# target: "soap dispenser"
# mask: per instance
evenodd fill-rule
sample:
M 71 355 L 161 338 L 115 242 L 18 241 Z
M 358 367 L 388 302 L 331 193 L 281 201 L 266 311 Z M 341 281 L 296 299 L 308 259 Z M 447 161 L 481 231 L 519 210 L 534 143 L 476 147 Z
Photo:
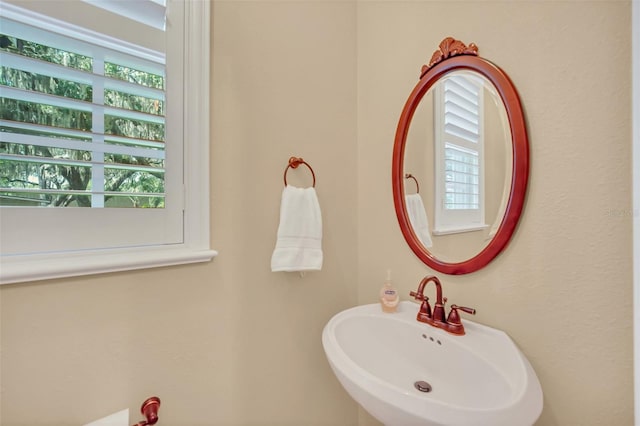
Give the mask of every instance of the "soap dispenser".
M 387 277 L 384 283 L 384 285 L 380 291 L 380 301 L 383 312 L 390 313 L 396 312 L 397 306 L 399 302 L 399 295 L 396 289 L 392 286 L 391 275 L 391 270 L 387 270 Z

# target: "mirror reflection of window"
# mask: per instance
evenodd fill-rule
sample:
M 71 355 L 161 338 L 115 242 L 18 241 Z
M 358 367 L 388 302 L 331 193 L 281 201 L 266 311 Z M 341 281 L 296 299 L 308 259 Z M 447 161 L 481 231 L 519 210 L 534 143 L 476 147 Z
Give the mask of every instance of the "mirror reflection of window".
M 436 85 L 434 100 L 435 121 L 434 125 L 435 135 L 435 179 L 436 185 L 434 209 L 434 235 L 480 230 L 486 227 L 484 216 L 484 175 L 483 82 L 471 75 L 458 73 L 445 78 L 443 84 Z

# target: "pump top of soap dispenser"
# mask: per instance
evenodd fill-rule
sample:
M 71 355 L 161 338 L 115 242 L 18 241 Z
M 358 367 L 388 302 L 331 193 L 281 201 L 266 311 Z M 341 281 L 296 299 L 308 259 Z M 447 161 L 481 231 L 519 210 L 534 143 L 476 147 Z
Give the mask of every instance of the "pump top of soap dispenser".
M 399 300 L 399 295 L 395 287 L 393 287 L 391 279 L 391 270 L 387 270 L 387 276 L 383 287 L 380 291 L 380 299 L 381 307 L 384 312 L 391 313 L 396 311 Z

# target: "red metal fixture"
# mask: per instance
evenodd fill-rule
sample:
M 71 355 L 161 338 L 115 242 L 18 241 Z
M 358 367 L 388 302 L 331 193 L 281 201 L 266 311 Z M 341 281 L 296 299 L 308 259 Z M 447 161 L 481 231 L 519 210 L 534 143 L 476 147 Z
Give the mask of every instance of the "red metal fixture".
M 315 174 L 313 170 L 309 164 L 301 158 L 291 156 L 289 160 L 284 172 L 284 185 L 287 186 L 287 171 L 291 168 L 296 169 L 300 164 L 304 164 L 308 168 L 312 175 L 313 181 L 313 187 L 315 187 L 316 181 Z
M 404 175 L 405 179 L 413 179 L 415 183 L 416 189 L 416 193 L 419 193 L 420 191 L 419 184 L 416 178 L 411 173 L 407 173 Z
M 145 420 L 139 422 L 132 426 L 142 426 L 155 425 L 158 421 L 158 412 L 160 405 L 160 398 L 153 396 L 144 401 L 141 407 L 141 412 L 145 419 Z
M 471 314 L 475 314 L 475 309 L 471 308 L 452 305 L 451 310 L 447 318 L 445 320 L 445 304 L 447 300 L 442 294 L 442 287 L 439 279 L 435 276 L 427 276 L 419 284 L 417 291 L 411 291 L 409 295 L 422 302 L 420 309 L 417 315 L 417 320 L 442 329 L 454 335 L 464 335 L 465 331 L 459 315 L 458 310 Z M 436 301 L 432 312 L 428 297 L 424 296 L 424 289 L 429 282 L 434 282 L 436 289 Z

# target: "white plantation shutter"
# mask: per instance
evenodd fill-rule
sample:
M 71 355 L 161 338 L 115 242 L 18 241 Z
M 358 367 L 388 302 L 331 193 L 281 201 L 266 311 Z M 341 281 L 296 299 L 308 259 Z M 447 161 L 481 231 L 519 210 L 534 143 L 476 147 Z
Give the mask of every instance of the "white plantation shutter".
M 459 76 L 452 76 L 444 81 L 444 115 L 445 133 L 471 143 L 478 143 L 480 136 L 480 124 L 479 120 L 480 114 L 480 87 L 463 77 Z
M 444 79 L 442 84 L 436 87 L 435 105 L 436 117 L 436 159 L 437 157 L 436 178 L 437 184 L 435 218 L 435 233 L 459 232 L 484 226 L 483 185 L 483 131 L 482 127 L 483 113 L 482 109 L 483 95 L 483 86 L 473 78 L 458 74 L 453 74 Z
M 0 142 L 5 142 L 5 149 L 0 150 L 0 159 L 6 167 L 10 163 L 17 167 L 24 165 L 24 185 L 10 185 L 0 181 L 0 205 L 22 205 L 61 206 L 67 200 L 81 200 L 70 205 L 98 207 L 121 206 L 164 207 L 165 118 L 164 114 L 165 96 L 164 84 L 165 68 L 165 55 L 130 43 L 106 37 L 90 31 L 61 24 L 48 20 L 38 27 L 0 16 L 0 30 L 5 45 L 13 49 L 0 51 L 0 108 Z M 37 173 L 55 166 L 89 178 L 91 187 L 76 188 L 60 176 L 57 182 L 39 182 Z M 156 183 L 155 191 L 146 193 L 132 182 L 124 191 L 108 192 L 104 182 L 121 179 L 128 174 L 131 179 L 154 179 Z M 67 96 L 48 93 L 49 87 L 16 87 L 16 80 L 28 80 L 33 76 L 55 85 L 65 85 L 72 89 Z M 59 62 L 48 62 L 29 56 L 27 45 L 58 52 Z M 51 117 L 65 116 L 67 120 L 52 122 Z M 16 115 L 15 111 L 24 109 L 34 112 Z M 78 91 L 85 92 L 84 96 L 76 96 Z M 31 14 L 33 22 L 38 18 Z
M 168 0 L 167 4 L 151 1 L 102 1 L 99 9 L 81 0 L 53 0 L 46 2 L 18 2 L 22 8 L 0 0 L 0 198 L 0 283 L 86 274 L 210 260 L 217 253 L 209 248 L 208 157 L 208 99 L 209 69 L 209 3 Z M 22 184 L 2 179 L 8 167 L 19 167 L 38 173 L 25 172 Z M 29 49 L 54 49 L 57 60 L 46 62 L 24 52 Z M 136 7 L 146 4 L 157 11 L 146 14 L 156 22 L 141 24 Z M 103 10 L 107 2 L 127 7 L 116 14 Z M 79 189 L 68 183 L 70 177 L 90 183 Z M 25 78 L 36 82 L 46 80 L 48 84 L 24 85 Z M 50 93 L 48 87 L 64 88 L 63 93 Z M 129 179 L 124 185 L 114 181 L 125 176 Z

